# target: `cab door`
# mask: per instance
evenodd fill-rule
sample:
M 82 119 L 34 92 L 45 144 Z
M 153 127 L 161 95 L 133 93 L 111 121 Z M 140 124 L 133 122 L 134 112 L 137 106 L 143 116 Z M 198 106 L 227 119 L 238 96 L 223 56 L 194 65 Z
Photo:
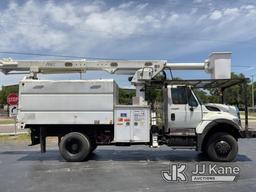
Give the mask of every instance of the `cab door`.
M 187 123 L 187 118 L 188 120 L 187 113 L 187 105 L 186 90 L 184 86 L 177 86 L 179 87 L 172 86 L 168 86 L 168 128 L 174 129 L 179 128 L 185 128 L 188 126 Z
M 202 107 L 199 101 L 192 90 L 191 89 L 187 87 L 187 91 L 188 105 L 187 115 L 189 126 L 190 124 L 191 128 L 196 128 L 201 121 L 203 116 L 202 109 Z
M 201 106 L 193 93 L 188 87 L 184 86 L 177 86 L 169 85 L 168 88 L 168 128 L 171 129 L 175 130 L 182 129 L 186 129 L 190 128 L 194 129 L 202 119 L 202 113 Z

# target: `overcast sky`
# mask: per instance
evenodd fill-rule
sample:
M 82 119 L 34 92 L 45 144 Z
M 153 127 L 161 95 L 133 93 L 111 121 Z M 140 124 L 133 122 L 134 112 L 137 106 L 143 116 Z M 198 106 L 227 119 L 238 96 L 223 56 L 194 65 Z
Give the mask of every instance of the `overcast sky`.
M 141 1 L 117 1 L 111 0 L 103 1 L 14 1 L 0 0 L 0 51 L 52 54 L 80 56 L 87 58 L 148 59 L 166 59 L 172 62 L 202 62 L 212 51 L 232 51 L 232 71 L 244 73 L 248 76 L 256 73 L 256 1 L 243 0 L 239 1 L 231 0 L 163 0 Z M 56 57 L 42 57 L 27 55 L 12 55 L 0 53 L 0 58 L 12 57 L 14 59 L 64 59 Z M 175 72 L 174 75 L 188 78 L 209 77 L 203 73 L 194 72 Z M 1 84 L 16 83 L 23 76 L 5 76 L 1 74 Z M 84 76 L 88 78 L 111 78 L 110 74 L 92 73 Z M 60 76 L 49 76 L 41 78 L 61 79 L 65 78 L 70 79 L 79 78 L 79 75 L 64 75 Z M 115 77 L 121 85 L 127 85 L 126 77 Z

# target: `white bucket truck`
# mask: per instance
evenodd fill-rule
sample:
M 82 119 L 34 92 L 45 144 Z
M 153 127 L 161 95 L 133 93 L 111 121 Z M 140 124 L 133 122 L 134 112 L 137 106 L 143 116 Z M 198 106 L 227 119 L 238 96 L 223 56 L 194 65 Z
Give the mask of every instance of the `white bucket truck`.
M 46 137 L 55 136 L 59 138 L 59 150 L 64 159 L 68 161 L 83 161 L 99 145 L 116 145 L 120 146 L 139 145 L 146 145 L 157 148 L 161 145 L 166 145 L 172 148 L 185 149 L 189 148 L 204 152 L 213 161 L 233 161 L 238 153 L 238 146 L 237 141 L 241 136 L 242 129 L 239 117 L 235 114 L 220 110 L 216 111 L 200 103 L 190 87 L 185 85 L 179 85 L 163 84 L 163 104 L 161 126 L 151 117 L 155 116 L 155 111 L 145 99 L 145 83 L 151 81 L 160 73 L 166 69 L 179 70 L 204 70 L 211 74 L 211 79 L 230 79 L 231 67 L 231 53 L 212 53 L 207 60 L 202 63 L 169 63 L 164 60 L 80 60 L 22 60 L 18 61 L 7 59 L 0 61 L 0 68 L 3 73 L 7 74 L 17 71 L 26 71 L 30 73 L 19 84 L 19 103 L 17 120 L 21 128 L 31 128 L 31 135 L 32 145 L 41 143 L 41 151 L 45 153 Z M 118 86 L 114 80 L 63 80 L 59 81 L 41 80 L 37 78 L 37 73 L 60 73 L 85 72 L 91 70 L 103 70 L 110 73 L 132 75 L 131 82 L 136 88 L 136 95 L 133 99 L 133 105 L 119 105 Z

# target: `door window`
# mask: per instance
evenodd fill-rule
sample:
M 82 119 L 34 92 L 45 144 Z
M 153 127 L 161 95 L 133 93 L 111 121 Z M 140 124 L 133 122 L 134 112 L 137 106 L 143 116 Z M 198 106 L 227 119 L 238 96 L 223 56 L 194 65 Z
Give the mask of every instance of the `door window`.
M 171 90 L 172 100 L 173 104 L 187 104 L 187 99 L 186 88 L 184 87 L 178 87 L 176 88 L 171 88 Z

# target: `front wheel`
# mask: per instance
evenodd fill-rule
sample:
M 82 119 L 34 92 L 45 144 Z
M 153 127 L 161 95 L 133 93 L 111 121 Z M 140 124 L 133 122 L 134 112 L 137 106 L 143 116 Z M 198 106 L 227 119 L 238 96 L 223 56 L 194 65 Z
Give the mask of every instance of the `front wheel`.
M 206 151 L 208 156 L 212 161 L 227 162 L 233 161 L 235 159 L 238 152 L 238 147 L 237 140 L 231 135 L 227 133 L 223 132 L 219 132 L 212 135 L 208 140 L 206 147 Z
M 77 132 L 72 132 L 70 133 L 69 133 L 62 138 L 59 145 L 59 149 L 62 156 L 66 161 L 73 162 L 79 162 L 85 160 L 86 158 L 89 154 L 91 150 L 91 144 L 89 139 L 88 138 L 88 137 L 81 133 Z

